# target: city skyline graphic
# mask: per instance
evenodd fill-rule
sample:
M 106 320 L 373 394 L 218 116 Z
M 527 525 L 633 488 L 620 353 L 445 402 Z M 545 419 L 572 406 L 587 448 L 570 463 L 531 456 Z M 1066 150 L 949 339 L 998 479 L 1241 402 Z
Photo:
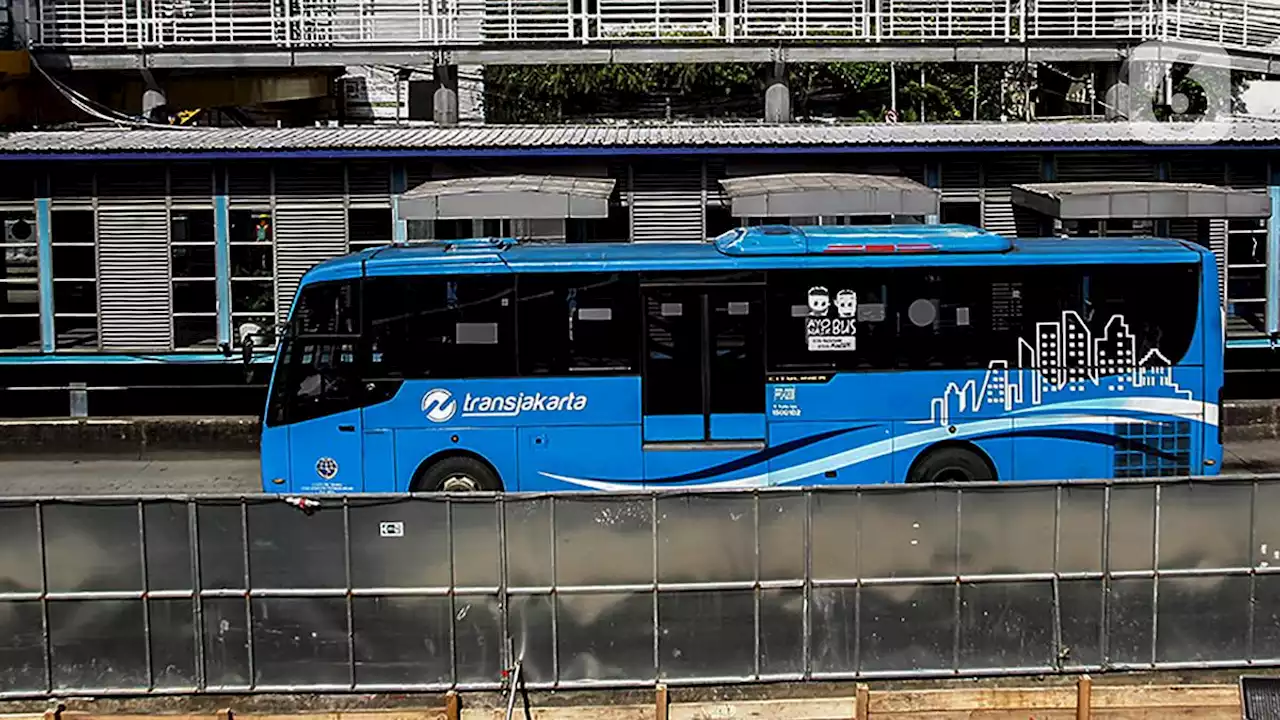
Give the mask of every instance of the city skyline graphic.
M 1157 349 L 1152 349 L 1141 358 L 1137 358 L 1137 341 L 1123 315 L 1113 315 L 1097 338 L 1077 311 L 1063 311 L 1059 321 L 1036 323 L 1034 343 L 1019 337 L 1017 364 L 1011 367 L 1008 360 L 991 360 L 980 384 L 975 380 L 949 383 L 941 396 L 931 399 L 930 422 L 946 426 L 955 415 L 974 413 L 989 405 L 996 405 L 1006 412 L 1025 406 L 1035 407 L 1054 400 L 1060 394 L 1084 393 L 1090 386 L 1120 393 L 1136 389 L 1165 393 L 1173 397 L 1192 398 L 1192 391 L 1183 389 L 1174 381 L 1172 363 Z

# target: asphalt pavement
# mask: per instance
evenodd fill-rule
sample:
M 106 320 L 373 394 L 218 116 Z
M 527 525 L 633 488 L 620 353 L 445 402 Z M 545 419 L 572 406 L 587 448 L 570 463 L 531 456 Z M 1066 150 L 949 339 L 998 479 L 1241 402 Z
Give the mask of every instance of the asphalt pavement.
M 256 493 L 261 491 L 258 457 L 252 453 L 205 455 L 185 453 L 165 458 L 143 460 L 133 459 L 40 460 L 27 457 L 0 458 L 0 496 L 56 496 L 134 494 L 162 494 L 167 495 Z M 1228 443 L 1224 473 L 1240 475 L 1280 474 L 1280 439 Z

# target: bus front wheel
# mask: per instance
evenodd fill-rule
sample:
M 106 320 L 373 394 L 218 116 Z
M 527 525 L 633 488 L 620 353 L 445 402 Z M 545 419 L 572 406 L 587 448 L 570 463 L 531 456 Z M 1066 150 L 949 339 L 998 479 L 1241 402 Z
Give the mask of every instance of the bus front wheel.
M 485 463 L 477 458 L 460 455 L 453 455 L 433 462 L 420 471 L 413 485 L 413 490 L 420 492 L 498 492 L 502 490 L 502 483 L 493 470 Z
M 945 483 L 987 481 L 996 480 L 995 471 L 989 462 L 976 448 L 960 445 L 949 445 L 935 448 L 927 452 L 914 463 L 907 478 L 907 483 Z

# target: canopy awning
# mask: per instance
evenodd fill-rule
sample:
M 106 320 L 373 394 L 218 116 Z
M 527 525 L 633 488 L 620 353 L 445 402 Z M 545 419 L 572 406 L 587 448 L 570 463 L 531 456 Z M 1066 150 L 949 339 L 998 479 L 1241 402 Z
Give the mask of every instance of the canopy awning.
M 733 217 L 856 216 L 881 215 L 926 216 L 939 214 L 940 192 L 904 177 L 863 174 L 824 173 L 796 173 L 753 176 L 720 180 L 721 184 L 731 202 Z
M 1266 192 L 1194 183 L 1154 182 L 1067 182 L 1022 184 L 1011 187 L 1013 204 L 1062 220 L 1155 219 L 1209 218 L 1265 218 L 1271 215 L 1270 198 Z
M 609 179 L 540 175 L 514 175 L 506 176 L 462 178 L 428 181 L 401 194 L 397 213 L 401 220 L 520 219 L 608 218 L 608 203 L 616 181 Z

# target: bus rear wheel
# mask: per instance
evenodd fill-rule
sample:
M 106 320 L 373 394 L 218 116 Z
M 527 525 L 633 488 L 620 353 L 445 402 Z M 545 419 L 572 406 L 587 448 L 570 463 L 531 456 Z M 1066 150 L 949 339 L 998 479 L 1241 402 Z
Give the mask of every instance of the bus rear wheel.
M 413 485 L 413 490 L 419 492 L 497 492 L 502 490 L 502 483 L 492 469 L 485 463 L 473 457 L 457 455 L 443 458 L 430 464 L 421 470 Z
M 946 483 L 988 481 L 996 479 L 994 470 L 989 462 L 976 449 L 960 446 L 944 446 L 929 451 L 915 462 L 910 471 L 907 479 L 907 483 Z

